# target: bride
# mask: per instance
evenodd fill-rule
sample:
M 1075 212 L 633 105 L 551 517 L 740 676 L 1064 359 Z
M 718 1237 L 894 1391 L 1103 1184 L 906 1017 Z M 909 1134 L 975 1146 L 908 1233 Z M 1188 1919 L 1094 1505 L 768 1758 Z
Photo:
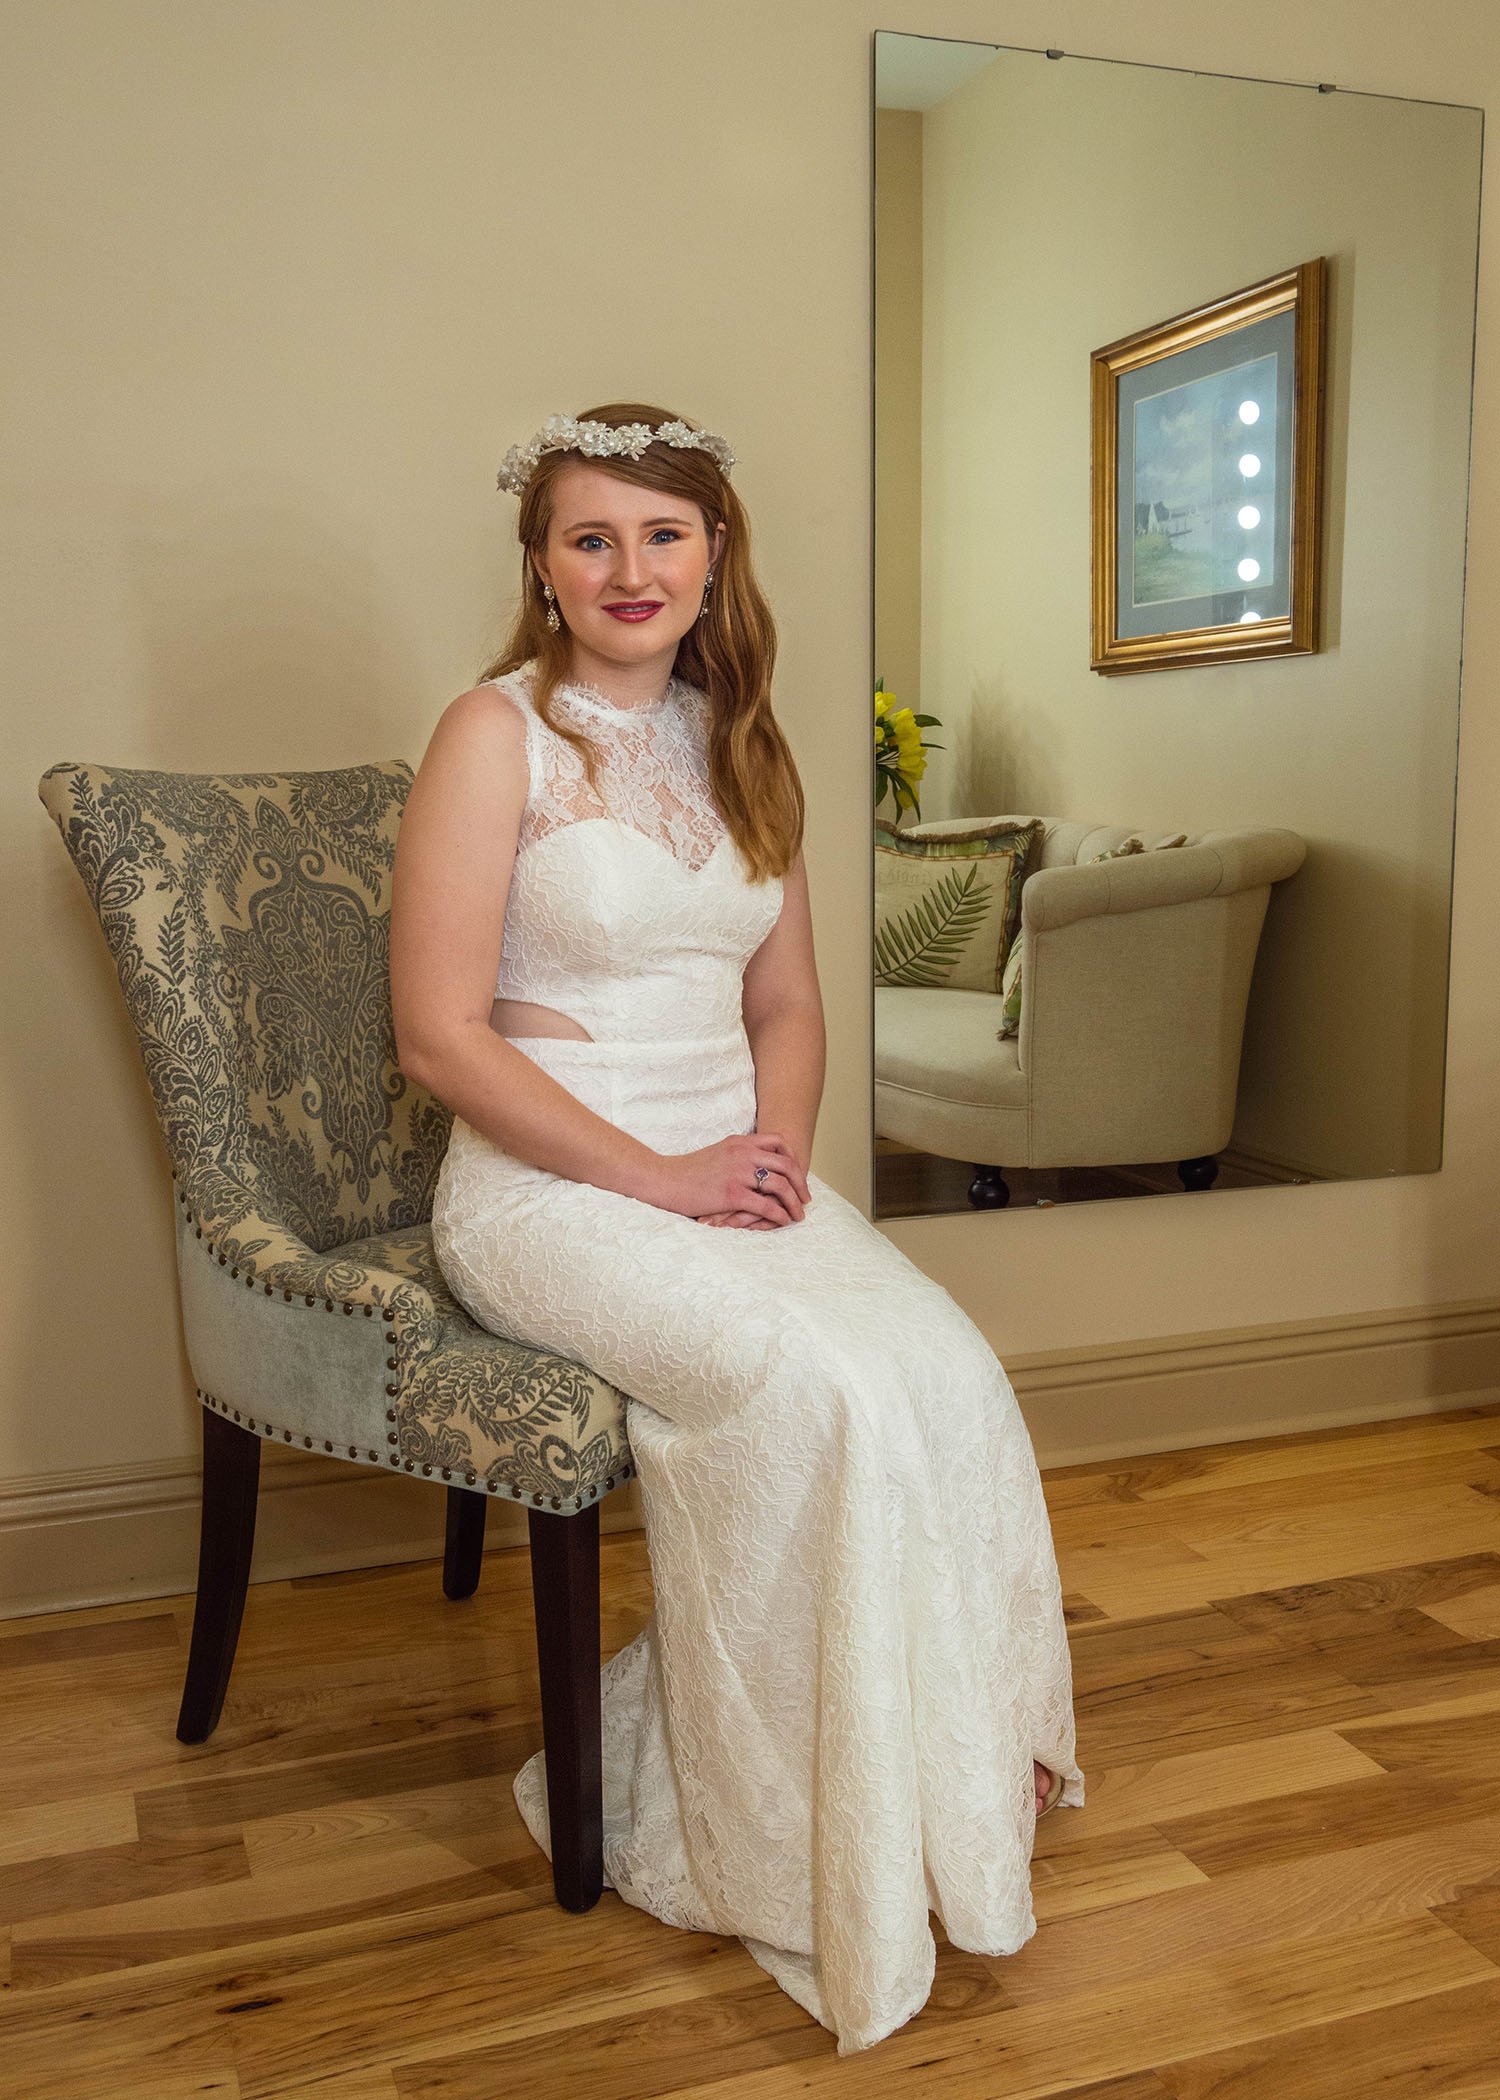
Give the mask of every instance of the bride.
M 1011 1955 L 1035 1932 L 1029 1869 L 1035 1815 L 1083 1800 L 1058 1573 L 1033 1448 L 1002 1364 L 961 1307 L 809 1166 L 826 1053 L 802 844 L 803 792 L 770 698 L 776 629 L 751 567 L 749 529 L 725 440 L 648 405 L 624 402 L 552 420 L 507 456 L 498 482 L 521 499 L 522 598 L 507 648 L 439 718 L 405 808 L 396 861 L 390 968 L 401 1067 L 455 1112 L 431 1219 L 436 1257 L 455 1297 L 485 1329 L 583 1362 L 620 1390 L 640 1492 L 656 1609 L 602 1673 L 605 1882 L 623 1899 L 680 1928 L 740 1936 L 749 1954 L 850 2053 L 874 2044 L 922 2008 L 935 1975 L 934 1910 L 954 1947 Z M 526 1828 L 551 1852 L 541 1752 L 513 1782 Z

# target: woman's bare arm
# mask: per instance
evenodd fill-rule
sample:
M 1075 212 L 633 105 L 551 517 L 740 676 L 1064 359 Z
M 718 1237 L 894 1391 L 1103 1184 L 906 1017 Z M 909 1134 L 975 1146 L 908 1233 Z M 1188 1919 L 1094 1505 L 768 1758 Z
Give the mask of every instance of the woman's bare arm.
M 804 1172 L 809 1164 L 826 1071 L 826 1028 L 816 967 L 810 900 L 803 853 L 799 851 L 785 879 L 783 906 L 775 925 L 749 961 L 743 977 L 742 1012 L 756 1071 L 757 1127 L 783 1133 L 794 1146 Z
M 502 947 L 504 918 L 527 787 L 525 725 L 513 702 L 492 686 L 460 694 L 440 716 L 409 794 L 397 838 L 390 931 L 390 977 L 398 1061 L 403 1071 L 504 1151 L 548 1171 L 653 1202 L 663 1156 L 591 1109 L 489 1026 Z

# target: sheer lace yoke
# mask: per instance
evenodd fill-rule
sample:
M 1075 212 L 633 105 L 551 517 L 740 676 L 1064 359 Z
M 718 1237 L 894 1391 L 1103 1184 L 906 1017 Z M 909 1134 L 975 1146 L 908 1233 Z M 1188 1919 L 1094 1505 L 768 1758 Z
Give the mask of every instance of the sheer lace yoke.
M 599 753 L 600 794 L 590 789 L 580 753 L 543 721 L 533 701 L 531 667 L 488 681 L 511 697 L 525 714 L 530 788 L 518 835 L 518 853 L 533 847 L 552 834 L 579 823 L 607 820 L 644 835 L 693 873 L 705 867 L 728 832 L 711 796 L 707 758 L 708 702 L 702 691 L 674 676 L 660 699 L 642 706 L 620 707 L 581 681 L 562 686 L 554 703 L 557 716 L 590 737 Z

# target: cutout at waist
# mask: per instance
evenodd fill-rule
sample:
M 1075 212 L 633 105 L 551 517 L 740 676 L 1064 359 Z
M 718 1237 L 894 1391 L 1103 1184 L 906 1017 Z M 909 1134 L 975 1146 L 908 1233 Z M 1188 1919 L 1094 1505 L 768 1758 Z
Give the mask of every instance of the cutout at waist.
M 493 1001 L 489 1019 L 490 1028 L 505 1038 L 532 1038 L 591 1042 L 596 1039 L 573 1018 L 550 1006 L 499 996 Z
M 679 1088 L 713 1087 L 726 1074 L 753 1067 L 752 1052 L 742 1024 L 731 1029 L 679 1035 L 667 1034 L 575 1037 L 506 1032 L 499 1037 L 540 1063 L 575 1069 L 625 1068 L 650 1065 L 658 1078 Z

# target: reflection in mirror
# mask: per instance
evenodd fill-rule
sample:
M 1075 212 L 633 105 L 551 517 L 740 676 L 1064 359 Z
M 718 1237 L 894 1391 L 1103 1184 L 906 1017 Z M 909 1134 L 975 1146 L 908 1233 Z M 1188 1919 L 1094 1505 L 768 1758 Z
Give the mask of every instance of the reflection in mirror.
M 1441 1148 L 1481 131 L 1474 108 L 879 32 L 875 37 L 875 692 L 874 1216 L 885 1217 L 1435 1171 Z M 1286 367 L 1295 331 L 1193 336 L 1195 362 L 1132 364 L 1188 339 L 1170 324 L 1289 273 L 1317 303 L 1326 334 L 1297 386 Z M 1320 578 L 1315 620 L 1288 634 L 1282 654 L 1212 656 L 1213 629 L 1288 614 L 1299 576 Z M 1121 632 L 1160 653 L 1101 652 L 1094 531 L 1108 517 Z M 1101 457 L 1100 364 L 1120 387 L 1114 450 Z M 1313 481 L 1291 425 L 1321 406 Z

